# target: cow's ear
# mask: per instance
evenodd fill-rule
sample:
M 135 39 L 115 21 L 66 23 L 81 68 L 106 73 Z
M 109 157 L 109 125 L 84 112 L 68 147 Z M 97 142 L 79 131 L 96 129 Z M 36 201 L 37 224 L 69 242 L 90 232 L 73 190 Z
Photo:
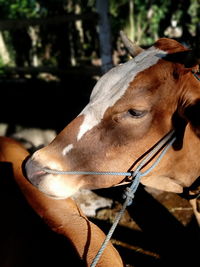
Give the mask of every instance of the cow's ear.
M 194 101 L 194 102 L 187 105 L 183 108 L 182 112 L 181 112 L 183 116 L 191 126 L 196 135 L 200 138 L 200 98 Z
M 187 68 L 191 68 L 199 64 L 200 64 L 200 59 L 195 51 L 196 50 L 187 50 L 183 51 L 169 54 L 158 54 L 157 56 L 161 57 L 163 59 L 174 63 L 178 63 L 182 64 Z

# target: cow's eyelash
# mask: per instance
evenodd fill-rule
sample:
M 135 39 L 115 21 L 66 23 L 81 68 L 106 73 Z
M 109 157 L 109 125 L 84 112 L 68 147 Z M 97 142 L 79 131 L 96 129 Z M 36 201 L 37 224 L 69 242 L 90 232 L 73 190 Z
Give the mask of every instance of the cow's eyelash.
M 141 110 L 133 109 L 129 109 L 128 112 L 129 115 L 134 118 L 140 118 L 144 116 L 147 112 L 146 110 Z

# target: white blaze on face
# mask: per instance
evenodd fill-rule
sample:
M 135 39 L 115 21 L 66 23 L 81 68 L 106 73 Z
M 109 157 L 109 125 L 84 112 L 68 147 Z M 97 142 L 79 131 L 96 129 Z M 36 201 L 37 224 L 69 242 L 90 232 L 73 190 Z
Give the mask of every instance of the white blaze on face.
M 73 149 L 73 144 L 69 144 L 71 145 L 68 145 L 64 148 L 62 152 L 63 156 L 64 156 L 68 153 Z
M 158 54 L 167 54 L 164 51 L 151 47 L 126 63 L 119 65 L 111 70 L 107 73 L 98 81 L 93 90 L 91 95 L 89 104 L 84 108 L 80 115 L 84 115 L 84 120 L 80 127 L 79 132 L 77 136 L 77 140 L 80 140 L 84 134 L 98 124 L 99 124 L 103 117 L 105 112 L 108 108 L 113 106 L 125 93 L 130 84 L 138 73 L 156 64 L 161 57 L 155 56 Z

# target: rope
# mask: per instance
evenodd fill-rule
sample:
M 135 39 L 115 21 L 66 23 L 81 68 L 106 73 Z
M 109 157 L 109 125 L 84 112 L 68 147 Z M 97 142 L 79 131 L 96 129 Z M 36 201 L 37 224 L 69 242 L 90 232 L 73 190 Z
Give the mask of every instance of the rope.
M 141 177 L 145 176 L 151 172 L 159 163 L 168 150 L 172 145 L 176 139 L 174 135 L 174 130 L 170 131 L 165 137 L 158 142 L 155 146 L 146 156 L 141 162 L 135 170 L 136 171 L 124 172 L 101 172 L 79 171 L 67 171 L 51 170 L 46 168 L 42 170 L 46 171 L 45 172 L 53 174 L 82 175 L 115 175 L 128 176 L 132 176 L 133 179 L 130 187 L 126 188 L 124 195 L 125 200 L 123 204 L 122 208 L 118 214 L 117 214 L 113 224 L 110 229 L 101 247 L 97 253 L 90 267 L 95 267 L 113 234 L 119 222 L 125 211 L 127 206 L 131 205 L 137 189 L 139 185 Z M 162 151 L 155 161 L 146 171 L 143 172 L 139 171 L 161 151 Z
M 163 157 L 167 151 L 169 149 L 176 139 L 175 137 L 170 141 L 171 136 L 170 136 L 168 144 L 167 143 L 165 147 L 163 150 L 152 166 L 148 168 L 144 173 L 140 172 L 140 169 L 146 164 L 147 160 L 147 158 L 146 157 L 133 173 L 133 177 L 134 179 L 130 187 L 126 188 L 124 195 L 125 200 L 121 210 L 120 211 L 117 215 L 112 226 L 111 227 L 101 247 L 97 253 L 90 267 L 95 267 L 99 260 L 101 256 L 112 236 L 115 230 L 117 225 L 119 222 L 125 211 L 127 206 L 131 205 L 136 192 L 140 182 L 141 177 L 145 176 L 155 168 Z
M 79 171 L 63 171 L 53 170 L 46 168 L 43 169 L 43 170 L 48 173 L 53 174 L 57 174 L 66 175 L 64 174 L 71 175 L 78 175 L 76 174 L 81 175 L 111 175 L 128 176 L 132 176 L 132 172 L 101 172 Z
M 198 75 L 195 73 L 192 74 L 200 81 L 200 79 L 199 75 Z
M 120 211 L 116 216 L 114 221 L 106 237 L 94 259 L 90 266 L 91 267 L 95 267 L 99 260 L 101 256 L 112 236 L 119 222 L 125 211 L 127 206 L 129 206 L 132 202 L 133 197 L 134 199 L 134 194 L 136 191 L 139 185 L 140 179 L 140 173 L 138 172 L 132 184 L 125 192 L 125 193 L 124 197 L 126 198 Z

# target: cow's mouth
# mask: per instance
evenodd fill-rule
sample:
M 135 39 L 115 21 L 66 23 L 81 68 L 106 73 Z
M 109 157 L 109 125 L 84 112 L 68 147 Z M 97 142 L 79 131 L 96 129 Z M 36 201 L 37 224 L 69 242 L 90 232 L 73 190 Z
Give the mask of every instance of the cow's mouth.
M 30 175 L 28 176 L 26 177 L 31 180 L 35 178 L 33 177 L 41 177 L 47 174 L 45 171 L 41 170 L 31 173 L 31 177 Z

